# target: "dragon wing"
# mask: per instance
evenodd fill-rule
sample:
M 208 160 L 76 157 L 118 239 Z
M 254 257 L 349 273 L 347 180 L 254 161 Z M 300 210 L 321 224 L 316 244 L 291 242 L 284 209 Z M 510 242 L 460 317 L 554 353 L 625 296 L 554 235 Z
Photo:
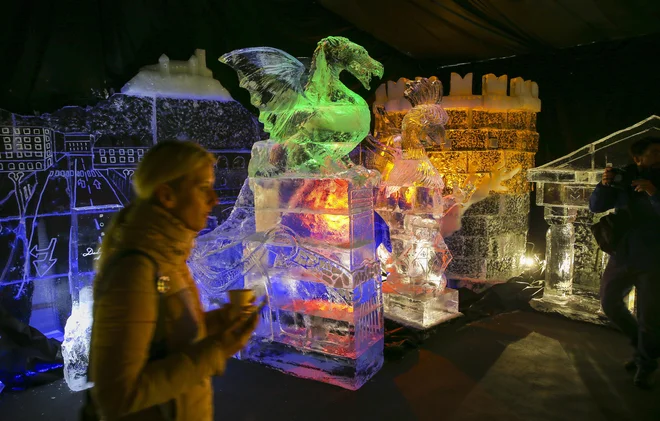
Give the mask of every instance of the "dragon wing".
M 238 73 L 240 86 L 250 91 L 251 103 L 259 109 L 273 113 L 284 110 L 292 106 L 299 97 L 304 96 L 304 83 L 306 79 L 306 68 L 298 59 L 281 50 L 269 47 L 258 47 L 235 50 L 220 57 L 219 61 L 230 66 Z

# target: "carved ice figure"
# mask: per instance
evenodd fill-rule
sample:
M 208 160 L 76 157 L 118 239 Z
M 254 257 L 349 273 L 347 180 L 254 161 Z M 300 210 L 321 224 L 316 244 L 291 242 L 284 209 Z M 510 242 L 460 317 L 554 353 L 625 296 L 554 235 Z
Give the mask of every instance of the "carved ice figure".
M 79 300 L 73 304 L 71 316 L 68 319 L 65 326 L 64 339 L 62 345 L 62 354 L 64 361 L 64 377 L 70 389 L 74 391 L 81 391 L 93 386 L 93 384 L 87 381 L 87 371 L 89 360 L 89 355 L 91 340 L 93 297 L 93 291 L 91 286 L 83 287 L 79 292 Z
M 308 70 L 300 61 L 283 51 L 267 47 L 251 48 L 233 51 L 222 56 L 219 60 L 237 70 L 240 81 L 240 86 L 250 91 L 252 104 L 260 110 L 259 120 L 264 124 L 264 131 L 269 132 L 272 141 L 284 145 L 284 168 L 298 172 L 317 173 L 332 173 L 337 169 L 350 167 L 348 155 L 369 132 L 370 124 L 370 114 L 365 100 L 345 86 L 339 79 L 339 74 L 344 70 L 350 72 L 368 89 L 372 75 L 382 76 L 383 68 L 381 64 L 370 57 L 365 49 L 343 37 L 327 37 L 319 42 Z M 250 177 L 261 173 L 250 171 Z
M 458 315 L 457 291 L 446 288 L 445 268 L 452 258 L 442 236 L 442 218 L 444 213 L 443 194 L 444 183 L 441 176 L 429 160 L 425 150 L 426 146 L 442 147 L 444 143 L 444 125 L 447 121 L 447 114 L 440 104 L 442 96 L 442 83 L 436 78 L 419 78 L 409 82 L 405 94 L 413 108 L 404 116 L 400 133 L 394 124 L 390 124 L 391 130 L 379 139 L 370 139 L 376 151 L 375 163 L 382 174 L 382 182 L 377 194 L 376 209 L 390 227 L 391 253 L 380 245 L 378 255 L 388 275 L 383 287 L 385 310 L 385 316 L 407 325 L 419 328 L 426 328 Z M 387 119 L 386 114 L 381 112 L 381 117 Z M 377 106 L 376 111 L 385 109 Z

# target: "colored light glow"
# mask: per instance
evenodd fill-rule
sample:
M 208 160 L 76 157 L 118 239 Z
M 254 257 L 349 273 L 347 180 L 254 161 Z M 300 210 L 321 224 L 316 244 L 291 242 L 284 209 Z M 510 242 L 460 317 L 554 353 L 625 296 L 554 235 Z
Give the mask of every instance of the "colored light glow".
M 520 261 L 521 266 L 525 268 L 532 268 L 536 266 L 537 264 L 537 260 L 530 256 L 521 256 Z
M 336 320 L 350 321 L 352 319 L 353 307 L 346 304 L 330 302 L 319 299 L 305 301 L 303 300 L 294 300 L 289 304 L 282 307 L 283 310 L 291 311 L 307 315 L 311 315 L 324 318 Z
M 343 70 L 350 72 L 368 89 L 370 77 L 382 75 L 382 65 L 369 57 L 365 49 L 341 37 L 329 37 L 320 41 L 308 68 L 284 51 L 264 47 L 235 50 L 219 59 L 237 71 L 241 87 L 249 91 L 252 104 L 259 108 L 259 119 L 270 136 L 269 141 L 255 143 L 248 173 L 256 188 L 254 216 L 257 233 L 277 233 L 264 243 L 270 254 L 262 260 L 264 273 L 246 273 L 245 287 L 267 291 L 270 301 L 270 318 L 264 319 L 241 358 L 260 362 L 291 374 L 339 385 L 352 390 L 357 389 L 380 369 L 383 349 L 382 300 L 373 247 L 362 247 L 361 242 L 373 243 L 373 184 L 379 177 L 349 163 L 348 154 L 370 131 L 370 111 L 364 99 L 344 85 L 338 77 Z
M 336 245 L 348 247 L 350 243 L 349 238 L 349 234 L 350 220 L 348 215 L 321 213 L 323 214 L 309 213 L 303 213 L 298 216 L 302 226 L 308 229 L 310 233 L 310 237 L 315 240 L 326 241 Z M 339 212 L 348 210 L 348 180 L 337 179 L 330 182 L 324 181 L 317 181 L 314 189 L 309 192 L 302 200 L 303 206 L 308 209 L 321 211 L 325 212 L 330 211 Z
M 412 205 L 412 202 L 414 195 L 415 190 L 414 187 L 411 187 L 404 189 L 404 199 L 406 204 L 411 205 Z

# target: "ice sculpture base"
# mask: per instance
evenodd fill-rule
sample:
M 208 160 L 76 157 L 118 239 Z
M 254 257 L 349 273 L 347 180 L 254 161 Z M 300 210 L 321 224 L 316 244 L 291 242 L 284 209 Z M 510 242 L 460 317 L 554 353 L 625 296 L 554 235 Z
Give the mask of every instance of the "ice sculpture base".
M 370 265 L 368 279 L 355 288 L 335 288 L 318 282 L 290 279 L 289 275 L 296 275 L 292 270 L 283 271 L 272 268 L 267 279 L 253 273 L 246 276 L 246 286 L 262 296 L 267 290 L 270 301 L 262 313 L 262 319 L 249 345 L 241 352 L 240 359 L 255 361 L 291 375 L 329 383 L 353 390 L 357 389 L 381 368 L 383 361 L 383 322 L 381 281 L 377 277 L 377 265 Z
M 609 322 L 601 309 L 597 298 L 588 296 L 571 295 L 566 297 L 552 296 L 546 296 L 530 301 L 530 305 L 534 310 L 542 312 L 558 314 L 573 320 L 608 326 Z
M 441 293 L 434 296 L 430 295 L 417 297 L 393 292 L 387 293 L 384 285 L 383 290 L 384 310 L 386 318 L 406 326 L 417 329 L 427 329 L 458 317 L 462 316 L 458 309 L 458 291 L 453 289 L 447 288 Z
M 241 353 L 240 359 L 254 362 L 265 365 L 289 375 L 324 382 L 351 390 L 357 390 L 362 386 L 382 368 L 384 343 L 381 339 L 356 358 L 343 357 L 315 351 L 303 351 L 293 346 L 278 342 L 272 342 L 265 340 L 256 340 L 251 342 Z

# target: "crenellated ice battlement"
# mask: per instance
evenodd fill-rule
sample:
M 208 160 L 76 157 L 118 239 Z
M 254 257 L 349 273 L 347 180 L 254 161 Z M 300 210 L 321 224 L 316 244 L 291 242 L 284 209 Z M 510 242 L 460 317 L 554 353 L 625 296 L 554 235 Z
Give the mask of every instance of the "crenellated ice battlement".
M 443 98 L 443 106 L 448 109 L 455 108 L 470 108 L 497 112 L 513 110 L 540 112 L 541 106 L 538 83 L 518 77 L 513 78 L 509 81 L 507 75 L 497 76 L 493 74 L 483 75 L 481 94 L 473 94 L 473 73 L 469 73 L 462 77 L 456 73 L 451 73 L 449 94 Z
M 482 85 L 481 94 L 473 94 L 473 72 L 462 76 L 457 73 L 452 73 L 449 85 L 449 94 L 442 97 L 442 103 L 445 109 L 471 109 L 496 112 L 517 111 L 540 112 L 541 108 L 538 84 L 530 80 L 525 80 L 521 77 L 516 77 L 509 80 L 507 75 L 497 76 L 493 74 L 482 75 Z M 389 81 L 380 85 L 376 91 L 376 99 L 373 107 L 384 107 L 387 112 L 406 112 L 411 109 L 411 105 L 404 96 L 406 85 L 409 79 L 401 78 L 395 82 Z

